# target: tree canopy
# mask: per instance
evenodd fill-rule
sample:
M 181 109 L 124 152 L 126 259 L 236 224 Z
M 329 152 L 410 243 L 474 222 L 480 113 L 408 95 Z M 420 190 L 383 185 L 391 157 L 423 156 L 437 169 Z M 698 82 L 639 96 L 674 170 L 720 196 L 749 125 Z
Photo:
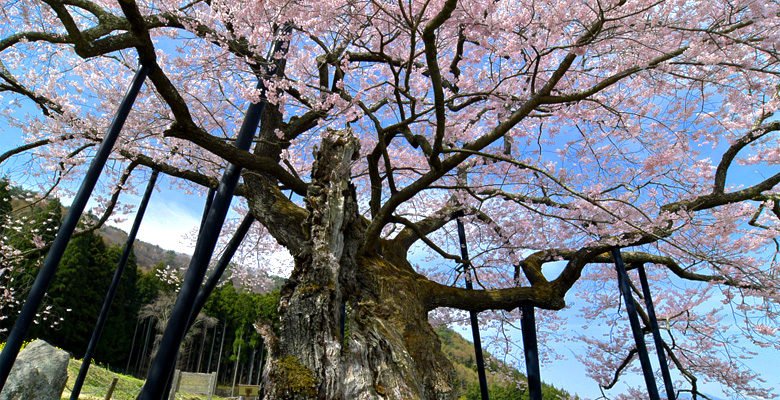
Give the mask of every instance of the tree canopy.
M 28 179 L 50 193 L 66 195 L 81 178 L 139 61 L 151 67 L 146 89 L 134 107 L 102 179 L 98 224 L 124 210 L 117 197 L 144 184 L 150 167 L 174 177 L 181 190 L 215 189 L 227 163 L 243 167 L 239 211 L 252 213 L 259 223 L 257 244 L 250 250 L 260 260 L 284 247 L 296 265 L 281 293 L 279 334 L 257 325 L 269 343 L 270 360 L 264 373 L 266 398 L 316 398 L 447 398 L 455 395 L 452 377 L 427 318 L 447 319 L 447 309 L 475 311 L 509 330 L 523 302 L 546 310 L 540 330 L 558 329 L 555 313 L 578 296 L 575 306 L 586 320 L 613 326 L 621 308 L 609 249 L 619 245 L 628 264 L 647 263 L 678 391 L 700 394 L 699 383 L 708 381 L 745 396 L 768 399 L 774 393 L 741 358 L 750 356 L 734 339 L 778 350 L 778 223 L 780 218 L 778 133 L 780 6 L 775 0 L 532 0 L 330 1 L 18 0 L 5 5 L 0 26 L 0 118 L 5 128 L 22 130 L 26 144 L 0 155 L 0 163 L 27 154 L 33 158 Z M 568 338 L 589 348 L 582 360 L 599 386 L 609 388 L 636 365 L 626 327 L 615 325 L 609 337 L 574 335 Z M 252 150 L 243 152 L 231 144 L 249 101 L 268 102 Z M 467 226 L 476 291 L 453 286 L 463 278 L 453 219 L 462 214 Z M 338 329 L 341 303 L 350 304 L 348 343 Z M 304 374 L 306 385 L 290 386 L 292 372 Z M 32 105 L 40 112 L 25 114 L 16 108 Z

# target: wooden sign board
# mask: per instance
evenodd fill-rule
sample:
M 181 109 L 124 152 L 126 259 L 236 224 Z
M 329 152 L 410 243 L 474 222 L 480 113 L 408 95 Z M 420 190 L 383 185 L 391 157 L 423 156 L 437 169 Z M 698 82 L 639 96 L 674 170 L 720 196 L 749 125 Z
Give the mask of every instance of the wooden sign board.
M 198 394 L 207 394 L 207 400 L 211 400 L 216 386 L 216 372 L 209 374 L 182 372 L 179 370 L 175 370 L 170 394 L 169 398 L 173 399 L 176 392 Z
M 259 394 L 259 386 L 255 385 L 238 385 L 238 395 L 241 396 L 249 397 L 254 396 L 258 396 Z

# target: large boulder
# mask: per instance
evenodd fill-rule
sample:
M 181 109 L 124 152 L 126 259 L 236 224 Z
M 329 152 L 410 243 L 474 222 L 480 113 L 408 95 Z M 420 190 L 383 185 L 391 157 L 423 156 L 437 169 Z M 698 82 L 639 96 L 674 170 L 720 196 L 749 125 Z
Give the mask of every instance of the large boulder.
M 70 357 L 67 352 L 60 350 L 41 340 L 35 340 L 19 353 L 4 387 L 0 393 L 0 400 L 60 400 L 67 380 L 67 368 Z

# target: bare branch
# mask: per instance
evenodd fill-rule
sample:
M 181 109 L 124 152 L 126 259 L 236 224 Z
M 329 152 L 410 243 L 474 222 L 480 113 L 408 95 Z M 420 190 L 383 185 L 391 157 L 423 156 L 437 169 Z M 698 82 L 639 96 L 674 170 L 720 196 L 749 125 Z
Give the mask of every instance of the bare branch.
M 405 218 L 398 216 L 393 216 L 393 221 L 405 225 L 405 227 L 399 236 L 404 233 L 404 237 L 400 239 L 397 237 L 393 240 L 398 240 L 407 252 L 409 248 L 416 240 L 421 240 L 444 258 L 453 260 L 459 263 L 464 263 L 460 257 L 448 253 L 442 249 L 428 238 L 426 234 L 433 231 L 425 232 L 432 229 L 438 225 L 437 229 L 444 225 L 450 219 L 444 218 L 428 218 L 417 223 L 413 223 Z
M 715 173 L 715 180 L 713 193 L 723 194 L 725 190 L 726 179 L 728 170 L 737 154 L 743 148 L 769 133 L 773 132 L 780 131 L 780 121 L 774 121 L 769 123 L 757 126 L 745 135 L 733 143 L 726 151 L 723 155 Z

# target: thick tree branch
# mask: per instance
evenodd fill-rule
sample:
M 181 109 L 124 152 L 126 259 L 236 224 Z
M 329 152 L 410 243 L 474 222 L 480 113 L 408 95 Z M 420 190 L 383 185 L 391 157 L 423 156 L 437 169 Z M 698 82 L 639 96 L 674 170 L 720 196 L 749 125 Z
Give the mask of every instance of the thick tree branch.
M 499 197 L 518 203 L 537 204 L 541 204 L 556 208 L 565 209 L 571 208 L 568 204 L 557 202 L 548 196 L 538 197 L 540 196 L 528 196 L 507 192 L 500 189 L 492 188 L 478 190 L 478 194 L 493 197 Z
M 304 224 L 308 217 L 308 212 L 291 201 L 289 197 L 283 194 L 278 184 L 280 180 L 277 175 L 265 170 L 251 169 L 244 172 L 243 177 L 249 192 L 247 198 L 251 212 L 269 231 L 278 242 L 286 247 L 294 256 L 303 251 L 309 238 L 309 232 L 304 228 Z M 274 162 L 278 167 L 280 158 L 282 140 L 276 136 L 276 130 L 282 126 L 282 115 L 277 105 L 267 104 L 260 123 L 260 127 L 258 135 L 259 141 L 254 150 L 254 157 L 265 159 L 270 163 Z M 308 192 L 308 185 L 303 185 L 301 196 L 306 196 Z
M 326 116 L 325 112 L 318 110 L 311 110 L 300 116 L 294 116 L 286 123 L 281 123 L 280 128 L 284 134 L 284 140 L 288 142 L 296 138 L 301 134 L 316 127 L 319 121 Z
M 367 164 L 371 186 L 371 195 L 368 203 L 373 216 L 379 209 L 379 205 L 381 201 L 382 193 L 383 183 L 379 170 L 379 164 L 380 158 L 384 161 L 385 171 L 385 176 L 392 194 L 397 192 L 392 174 L 393 174 L 392 168 L 387 151 L 387 147 L 393 139 L 394 135 L 385 133 L 379 133 L 379 137 L 376 145 L 371 153 L 366 156 Z
M 559 310 L 566 306 L 564 299 L 548 286 L 520 287 L 500 289 L 476 290 L 470 290 L 444 285 L 428 280 L 422 280 L 420 284 L 425 294 L 425 303 L 428 310 L 440 307 L 449 307 L 468 311 L 479 312 L 487 310 L 497 310 L 501 309 L 509 311 L 529 302 L 538 308 L 553 310 Z
M 307 184 L 286 170 L 285 168 L 272 158 L 256 155 L 246 151 L 239 151 L 232 144 L 226 143 L 220 139 L 206 133 L 199 128 L 186 131 L 181 130 L 179 126 L 175 125 L 165 132 L 167 135 L 187 140 L 204 148 L 216 155 L 223 158 L 231 163 L 256 172 L 265 172 L 271 174 L 289 189 L 302 196 L 306 194 Z
M 72 43 L 72 40 L 66 35 L 44 32 L 18 32 L 0 40 L 0 51 L 2 51 L 13 46 L 23 41 L 32 42 L 43 41 L 55 44 L 61 44 Z
M 561 260 L 570 261 L 559 277 L 551 283 L 560 289 L 567 287 L 566 282 L 573 283 L 576 271 L 581 271 L 584 266 L 590 263 L 600 263 L 611 264 L 615 261 L 607 251 L 612 247 L 609 243 L 601 245 L 595 245 L 575 251 L 571 250 L 551 250 L 535 253 L 528 257 L 523 262 L 533 261 L 530 265 L 535 266 L 547 262 Z M 629 265 L 637 263 L 651 263 L 665 266 L 673 273 L 681 278 L 694 281 L 721 283 L 732 287 L 756 290 L 764 290 L 768 287 L 742 282 L 724 275 L 705 275 L 691 272 L 684 269 L 671 257 L 642 252 L 630 251 L 621 251 L 625 263 Z
M 753 186 L 738 191 L 727 193 L 722 193 L 714 192 L 710 194 L 699 196 L 691 200 L 684 200 L 668 204 L 660 208 L 662 212 L 673 213 L 681 211 L 686 211 L 693 212 L 711 209 L 728 204 L 738 203 L 742 201 L 758 199 L 763 193 L 772 189 L 780 183 L 780 172 Z
M 457 0 L 448 0 L 444 5 L 441 11 L 432 19 L 431 19 L 423 30 L 422 37 L 425 47 L 426 62 L 430 76 L 431 84 L 434 95 L 434 102 L 436 121 L 436 130 L 432 153 L 430 159 L 431 164 L 434 169 L 438 168 L 440 154 L 446 126 L 445 105 L 442 83 L 442 78 L 438 62 L 438 58 L 435 31 L 449 19 L 457 4 Z
M 407 186 L 400 190 L 386 201 L 374 218 L 366 233 L 367 237 L 365 248 L 370 248 L 374 246 L 383 226 L 389 221 L 391 215 L 399 205 L 415 196 L 419 192 L 428 188 L 437 180 L 456 167 L 472 154 L 468 152 L 460 152 L 447 158 L 441 162 L 441 168 L 431 170 Z M 511 115 L 489 133 L 479 138 L 472 143 L 467 145 L 466 148 L 473 151 L 479 151 L 501 137 L 534 110 L 539 104 L 537 97 L 531 97 Z
M 730 286 L 740 288 L 758 290 L 766 289 L 767 287 L 743 282 L 724 275 L 704 275 L 688 271 L 678 264 L 672 257 L 652 254 L 643 252 L 624 251 L 622 253 L 625 263 L 651 263 L 665 266 L 673 273 L 681 278 L 693 281 L 721 283 Z M 611 256 L 604 254 L 595 258 L 593 262 L 614 262 L 606 260 L 609 258 L 611 261 Z
M 140 43 L 135 46 L 139 55 L 139 60 L 141 63 L 152 67 L 149 77 L 158 93 L 170 108 L 175 120 L 174 125 L 187 130 L 195 130 L 196 126 L 186 102 L 162 69 L 157 63 L 154 45 L 151 39 L 146 22 L 141 14 L 135 1 L 133 0 L 120 0 L 119 3 L 131 27 L 132 34 L 137 37 Z
M 10 72 L 0 59 L 0 79 L 4 80 L 8 85 L 0 85 L 0 92 L 5 91 L 9 91 L 17 93 L 30 99 L 38 105 L 45 116 L 50 116 L 52 111 L 58 114 L 62 114 L 62 107 L 47 97 L 37 94 L 19 82 Z
M 216 189 L 219 183 L 217 179 L 189 170 L 180 169 L 164 163 L 158 162 L 146 155 L 133 153 L 126 150 L 120 150 L 121 155 L 135 163 L 146 166 L 150 168 L 159 170 L 160 172 L 170 176 L 186 180 L 197 184 L 207 188 Z M 246 192 L 243 185 L 239 185 L 235 192 L 237 196 L 245 196 Z
M 0 156 L 0 163 L 4 162 L 9 158 L 22 153 L 26 151 L 34 149 L 40 147 L 45 146 L 52 143 L 53 139 L 43 139 L 38 141 L 37 141 L 26 144 L 7 151 Z M 75 137 L 75 135 L 61 135 L 55 140 L 67 140 L 71 139 Z
M 595 94 L 604 90 L 625 78 L 633 75 L 644 70 L 652 69 L 664 62 L 682 55 L 689 47 L 683 47 L 658 57 L 652 60 L 646 65 L 628 68 L 602 80 L 588 89 L 573 93 L 553 96 L 544 96 L 541 100 L 542 104 L 553 104 L 573 102 L 583 100 Z
M 516 110 L 489 132 L 464 146 L 461 152 L 457 152 L 444 160 L 438 165 L 388 199 L 377 214 L 368 229 L 366 243 L 364 248 L 373 248 L 378 240 L 382 228 L 389 220 L 391 215 L 398 206 L 429 186 L 444 175 L 459 165 L 473 153 L 478 152 L 505 135 L 515 126 L 523 120 L 542 104 L 542 98 L 548 96 L 576 59 L 574 52 L 570 52 L 560 63 L 547 82 L 541 90 L 521 103 Z M 604 21 L 599 18 L 577 41 L 576 46 L 583 46 L 593 41 L 601 30 Z M 437 153 L 435 144 L 432 154 Z M 429 67 L 432 62 L 428 61 Z M 425 56 L 429 56 L 428 51 Z
M 87 51 L 91 50 L 91 42 L 85 38 L 70 14 L 64 5 L 64 4 L 56 0 L 40 0 L 52 8 L 55 12 L 65 28 L 77 49 L 84 49 Z

